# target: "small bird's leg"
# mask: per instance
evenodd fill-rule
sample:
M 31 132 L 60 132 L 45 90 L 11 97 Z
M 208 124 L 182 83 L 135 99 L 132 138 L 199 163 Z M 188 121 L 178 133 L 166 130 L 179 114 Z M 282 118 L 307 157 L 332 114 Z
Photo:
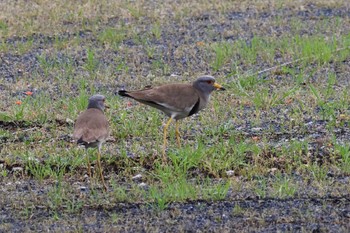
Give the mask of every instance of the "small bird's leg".
M 86 152 L 86 156 L 88 169 L 88 173 L 90 180 L 91 178 L 91 168 L 89 158 L 89 154 L 87 149 L 84 151 Z
M 181 147 L 180 139 L 179 124 L 178 120 L 176 120 L 176 129 L 175 130 L 177 142 L 178 146 Z
M 103 175 L 102 168 L 100 160 L 101 157 L 100 148 L 99 146 L 98 152 L 98 156 L 97 160 L 99 168 L 100 175 L 104 188 L 105 191 L 107 191 L 107 187 L 105 183 Z
M 170 118 L 167 122 L 165 126 L 164 127 L 163 143 L 163 162 L 166 162 L 167 161 L 165 153 L 166 149 L 167 139 L 167 130 L 172 120 L 172 118 Z

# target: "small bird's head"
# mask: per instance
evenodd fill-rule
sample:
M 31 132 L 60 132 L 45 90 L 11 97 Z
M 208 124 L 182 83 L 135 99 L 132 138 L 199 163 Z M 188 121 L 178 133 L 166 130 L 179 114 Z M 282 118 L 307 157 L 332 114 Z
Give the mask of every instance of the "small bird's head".
M 88 109 L 91 108 L 96 108 L 101 110 L 101 112 L 102 110 L 103 112 L 106 107 L 105 102 L 105 97 L 103 95 L 98 94 L 94 95 L 89 98 Z
M 215 82 L 215 78 L 211 76 L 207 75 L 206 75 L 198 78 L 193 84 L 194 87 L 207 94 L 210 94 L 212 91 L 217 90 L 224 90 L 226 89 L 219 84 Z

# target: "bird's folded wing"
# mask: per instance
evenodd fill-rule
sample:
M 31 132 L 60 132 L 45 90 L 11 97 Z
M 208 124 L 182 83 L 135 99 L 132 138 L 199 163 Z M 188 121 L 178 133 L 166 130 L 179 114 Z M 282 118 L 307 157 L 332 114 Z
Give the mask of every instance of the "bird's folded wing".
M 155 104 L 160 105 L 170 110 L 177 111 L 184 111 L 185 109 L 189 111 L 195 106 L 198 101 L 199 97 L 197 93 L 194 89 L 191 84 L 168 84 L 170 85 L 165 85 L 149 89 L 137 91 L 128 92 L 128 95 L 136 100 L 147 104 L 147 102 L 153 105 Z
M 79 116 L 75 124 L 73 136 L 76 139 L 81 139 L 84 141 L 89 143 L 103 140 L 108 137 L 109 133 L 108 121 L 104 114 L 99 110 L 97 109 L 88 109 Z

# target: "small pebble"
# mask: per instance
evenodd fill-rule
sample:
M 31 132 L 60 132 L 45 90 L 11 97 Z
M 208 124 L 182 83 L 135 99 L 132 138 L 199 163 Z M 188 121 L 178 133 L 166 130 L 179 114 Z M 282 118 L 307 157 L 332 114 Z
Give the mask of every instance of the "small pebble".
M 13 167 L 12 170 L 13 172 L 22 171 L 23 171 L 23 168 L 21 167 Z
M 228 170 L 227 172 L 226 170 L 226 174 L 229 178 L 230 177 L 234 176 L 234 170 Z
M 140 188 L 147 189 L 148 187 L 149 186 L 145 183 L 143 182 L 138 185 Z
M 70 119 L 71 118 L 66 118 L 66 123 L 70 124 L 74 124 L 74 120 Z
M 141 180 L 142 179 L 142 175 L 140 174 L 135 175 L 133 178 L 132 176 L 132 180 L 137 181 L 137 180 Z

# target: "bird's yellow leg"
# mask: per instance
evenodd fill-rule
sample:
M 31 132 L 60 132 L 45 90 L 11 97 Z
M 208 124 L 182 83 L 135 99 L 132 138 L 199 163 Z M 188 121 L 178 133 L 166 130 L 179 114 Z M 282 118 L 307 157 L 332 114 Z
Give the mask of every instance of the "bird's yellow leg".
M 177 142 L 178 146 L 181 147 L 180 139 L 179 124 L 178 120 L 176 120 L 176 129 L 175 130 Z
M 163 162 L 166 162 L 166 155 L 165 155 L 167 140 L 167 130 L 172 120 L 172 118 L 170 118 L 167 122 L 165 126 L 164 127 L 163 142 Z
M 104 188 L 105 191 L 107 191 L 107 187 L 105 183 L 102 171 L 102 168 L 100 160 L 101 156 L 100 154 L 100 150 L 98 150 L 98 156 L 97 160 L 99 168 L 100 175 Z
M 89 154 L 87 149 L 86 151 L 86 156 L 88 169 L 88 173 L 90 180 L 91 178 L 91 168 L 89 158 Z

